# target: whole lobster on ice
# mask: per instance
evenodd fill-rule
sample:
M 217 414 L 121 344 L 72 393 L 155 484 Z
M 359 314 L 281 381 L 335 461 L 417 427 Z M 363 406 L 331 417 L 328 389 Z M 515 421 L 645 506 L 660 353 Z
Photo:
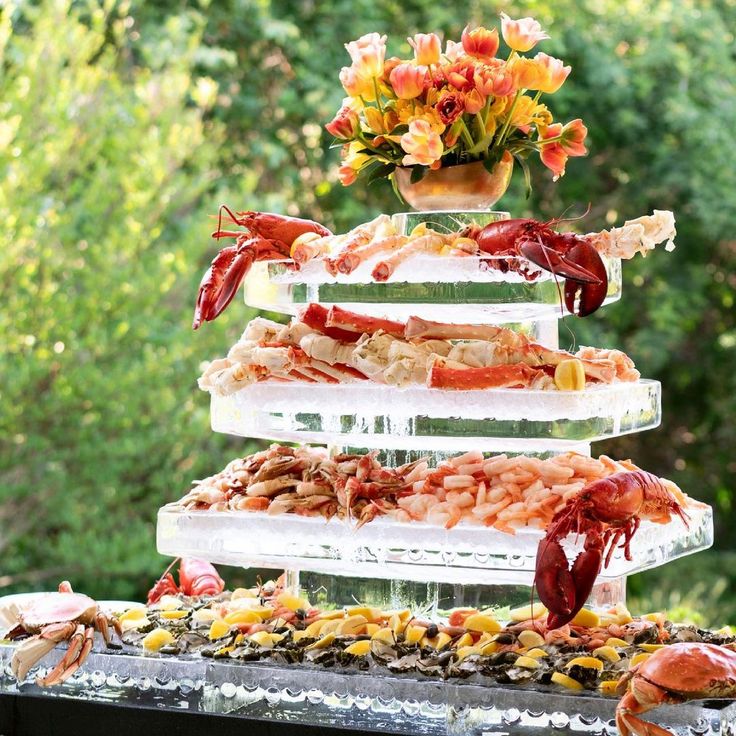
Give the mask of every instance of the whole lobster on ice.
M 608 288 L 608 279 L 605 266 L 598 251 L 585 238 L 572 233 L 560 233 L 552 229 L 561 219 L 540 222 L 532 219 L 517 218 L 493 222 L 479 229 L 475 227 L 468 231 L 467 236 L 475 240 L 483 253 L 495 256 L 515 257 L 522 256 L 543 269 L 565 278 L 564 295 L 565 305 L 570 312 L 582 317 L 589 315 L 600 307 L 605 299 Z
M 202 322 L 215 320 L 229 304 L 255 261 L 289 259 L 292 244 L 297 237 L 306 233 L 314 233 L 323 237 L 333 234 L 327 229 L 314 221 L 271 213 L 249 211 L 243 212 L 234 212 L 222 204 L 219 213 L 218 229 L 211 236 L 217 240 L 224 237 L 236 237 L 235 245 L 220 250 L 201 280 L 193 320 L 193 330 L 198 329 Z M 230 222 L 246 229 L 242 231 L 222 230 L 222 211 Z
M 602 567 L 607 566 L 618 543 L 623 539 L 622 545 L 627 560 L 631 560 L 630 543 L 640 524 L 642 518 L 663 522 L 670 520 L 671 514 L 677 514 L 687 526 L 688 517 L 675 497 L 657 476 L 644 471 L 623 471 L 589 483 L 554 516 L 538 548 L 534 583 L 540 599 L 549 611 L 547 626 L 551 629 L 560 627 L 571 621 L 583 606 Z M 584 549 L 576 558 L 571 568 L 560 542 L 570 533 L 585 535 Z
M 223 591 L 225 583 L 220 577 L 215 567 L 208 562 L 197 558 L 181 558 L 179 570 L 179 585 L 178 587 L 170 571 L 179 559 L 175 559 L 150 590 L 147 599 L 147 605 L 155 604 L 165 595 L 174 595 L 181 593 L 188 596 L 211 595 L 216 595 Z

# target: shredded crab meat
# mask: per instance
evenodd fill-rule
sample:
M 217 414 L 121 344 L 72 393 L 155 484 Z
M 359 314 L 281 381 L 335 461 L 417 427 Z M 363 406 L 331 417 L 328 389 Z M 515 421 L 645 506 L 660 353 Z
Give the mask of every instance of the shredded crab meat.
M 676 235 L 675 218 L 671 211 L 654 210 L 652 215 L 648 215 L 624 222 L 623 226 L 584 236 L 602 255 L 624 259 L 629 259 L 640 253 L 645 256 L 659 244 L 665 241 L 665 250 L 669 252 L 675 248 L 674 239 Z

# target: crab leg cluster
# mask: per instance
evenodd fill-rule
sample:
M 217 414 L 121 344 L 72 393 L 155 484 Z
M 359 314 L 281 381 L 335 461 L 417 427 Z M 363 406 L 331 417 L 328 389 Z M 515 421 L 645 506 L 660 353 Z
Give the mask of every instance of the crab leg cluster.
M 226 357 L 212 361 L 199 379 L 199 388 L 221 395 L 229 395 L 252 383 L 263 381 L 301 381 L 311 383 L 348 383 L 365 380 L 396 386 L 425 385 L 429 388 L 463 390 L 497 388 L 521 388 L 543 390 L 580 390 L 590 385 L 639 380 L 639 374 L 630 358 L 620 351 L 583 347 L 576 353 L 549 349 L 510 329 L 488 325 L 465 325 L 434 323 L 413 316 L 405 323 L 353 313 L 336 306 L 329 309 L 312 303 L 287 325 L 260 318 L 253 319 Z

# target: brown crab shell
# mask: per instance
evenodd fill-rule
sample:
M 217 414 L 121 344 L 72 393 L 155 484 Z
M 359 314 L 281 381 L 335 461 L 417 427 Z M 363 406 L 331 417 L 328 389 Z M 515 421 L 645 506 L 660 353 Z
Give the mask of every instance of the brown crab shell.
M 24 607 L 19 615 L 19 620 L 24 629 L 31 633 L 36 633 L 49 624 L 76 621 L 87 626 L 93 624 L 98 608 L 97 603 L 86 595 L 75 593 L 61 593 L 57 592 L 45 594 Z
M 677 693 L 692 699 L 705 698 L 736 697 L 736 652 L 718 645 L 699 643 L 683 643 L 669 645 L 655 653 L 639 666 L 636 675 L 670 692 Z

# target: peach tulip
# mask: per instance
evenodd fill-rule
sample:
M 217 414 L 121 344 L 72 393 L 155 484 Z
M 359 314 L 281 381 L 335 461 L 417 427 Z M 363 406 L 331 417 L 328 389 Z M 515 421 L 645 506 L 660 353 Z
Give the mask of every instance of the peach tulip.
M 390 78 L 390 82 L 393 89 L 398 98 L 403 99 L 412 99 L 417 97 L 423 92 L 427 72 L 427 68 L 423 66 L 416 66 L 409 62 L 399 64 L 391 71 Z
M 476 68 L 474 76 L 475 87 L 481 93 L 487 96 L 500 97 L 506 97 L 512 95 L 516 90 L 516 86 L 513 74 L 502 64 L 497 66 L 491 65 L 483 65 Z
M 400 142 L 403 149 L 406 153 L 402 160 L 404 166 L 420 165 L 430 166 L 441 159 L 443 151 L 443 145 L 439 135 L 433 131 L 429 123 L 425 120 L 420 119 L 409 122 L 409 131 L 401 136 Z
M 418 33 L 411 37 L 407 38 L 415 53 L 415 60 L 417 65 L 426 66 L 439 64 L 441 53 L 441 43 L 439 37 L 434 33 L 424 34 Z
M 355 67 L 343 67 L 340 72 L 339 77 L 344 89 L 349 96 L 354 97 L 364 97 L 371 100 L 375 95 L 372 80 L 364 77 L 358 73 Z
M 558 91 L 571 71 L 571 66 L 565 66 L 563 61 L 539 51 L 533 60 L 546 72 L 546 78 L 543 83 L 538 89 L 543 92 L 548 94 L 552 94 Z
M 449 62 L 453 63 L 457 61 L 465 55 L 465 51 L 461 42 L 457 42 L 450 40 L 446 40 L 445 56 Z
M 518 52 L 526 52 L 533 48 L 539 41 L 550 38 L 542 29 L 540 24 L 532 18 L 528 17 L 516 20 L 512 20 L 506 13 L 501 13 L 502 27 L 502 34 L 505 41 L 510 48 Z
M 380 78 L 383 72 L 386 48 L 386 35 L 381 36 L 377 33 L 369 33 L 356 40 L 344 45 L 353 61 L 353 66 L 357 74 L 367 79 Z
M 495 57 L 499 47 L 499 41 L 498 32 L 495 28 L 490 31 L 481 26 L 471 31 L 469 30 L 469 26 L 466 26 L 462 34 L 461 40 L 463 48 L 468 55 L 487 61 Z
M 532 59 L 524 57 L 516 57 L 510 65 L 516 88 L 520 89 L 539 90 L 548 81 L 548 74 L 546 68 L 540 63 Z

